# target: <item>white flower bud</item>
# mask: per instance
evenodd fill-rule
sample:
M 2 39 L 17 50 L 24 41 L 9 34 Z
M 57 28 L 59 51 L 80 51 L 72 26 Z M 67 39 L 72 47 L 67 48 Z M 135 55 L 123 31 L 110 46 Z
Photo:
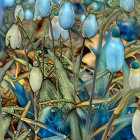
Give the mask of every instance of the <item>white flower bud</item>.
M 132 123 L 132 131 L 137 140 L 140 140 L 140 110 L 137 109 L 134 114 L 133 116 Z
M 130 70 L 129 81 L 129 85 L 131 89 L 132 90 L 140 87 L 140 70 L 138 69 L 132 69 Z
M 15 24 L 13 24 L 9 30 L 6 35 L 6 38 L 5 43 L 6 41 L 6 45 L 7 47 L 10 43 L 11 48 L 14 49 L 19 48 L 21 44 L 21 33 L 18 26 Z
M 30 75 L 29 82 L 31 87 L 34 92 L 38 91 L 41 87 L 43 79 L 43 75 L 39 67 L 32 67 L 32 69 L 30 73 Z
M 17 15 L 18 17 L 19 15 L 20 20 L 23 21 L 24 19 L 24 12 L 22 7 L 20 6 L 22 5 L 17 5 L 15 9 L 14 15 L 16 20 Z

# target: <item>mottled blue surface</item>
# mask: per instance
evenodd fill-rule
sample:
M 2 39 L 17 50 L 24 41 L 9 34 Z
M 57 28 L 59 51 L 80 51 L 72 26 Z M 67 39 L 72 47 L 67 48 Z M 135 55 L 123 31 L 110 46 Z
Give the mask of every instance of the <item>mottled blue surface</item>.
M 112 139 L 109 140 L 132 140 L 130 139 L 134 138 L 134 140 L 136 140 L 132 132 L 132 128 L 131 124 L 129 125 L 122 130 L 118 133 L 117 133 L 116 137 L 115 135 Z
M 27 114 L 27 117 L 33 119 L 34 117 L 34 111 L 33 102 L 29 94 L 27 93 L 26 92 L 23 86 L 19 83 L 17 81 L 13 82 L 15 87 L 16 88 L 13 87 L 9 81 L 5 80 L 8 85 L 11 89 L 17 98 L 18 102 L 21 107 L 25 107 L 27 105 L 28 101 L 31 101 L 31 104 L 29 110 L 30 113 Z M 9 74 L 8 74 L 13 81 L 14 79 L 14 77 Z
M 47 114 L 46 122 L 44 123 L 48 129 L 49 130 L 42 128 L 40 129 L 38 133 L 38 136 L 45 138 L 46 137 L 55 136 L 60 133 L 66 135 L 70 134 L 69 133 L 68 124 L 67 126 L 66 121 L 61 111 L 57 109 L 56 110 L 55 112 L 50 112 L 48 116 Z
M 74 3 L 73 5 L 75 14 L 79 14 L 77 15 L 81 14 L 84 14 L 85 10 L 86 10 L 83 4 L 79 3 Z
M 131 22 L 119 21 L 118 20 L 117 24 L 120 30 L 121 36 L 123 38 L 127 41 L 137 40 L 135 39 L 137 39 L 137 35 L 140 34 L 140 28 L 137 27 L 136 23 Z
M 99 5 L 96 3 L 94 3 L 93 8 L 95 11 L 99 11 L 100 9 Z

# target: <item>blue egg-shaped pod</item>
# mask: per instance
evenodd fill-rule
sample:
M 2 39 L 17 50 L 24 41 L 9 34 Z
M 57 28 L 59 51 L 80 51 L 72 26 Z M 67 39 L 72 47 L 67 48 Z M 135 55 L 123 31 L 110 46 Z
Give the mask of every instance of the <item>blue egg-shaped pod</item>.
M 0 29 L 3 23 L 3 2 L 0 0 Z
M 46 17 L 50 15 L 51 14 L 52 6 L 51 5 L 51 1 L 49 0 L 39 0 L 38 3 L 38 8 L 40 13 L 42 17 Z
M 93 10 L 98 11 L 100 10 L 99 4 L 97 4 L 96 2 L 92 4 L 95 4 L 91 7 L 93 7 Z
M 32 5 L 33 4 L 35 3 L 35 0 L 28 0 L 28 4 Z
M 131 67 L 134 69 L 138 69 L 140 66 L 138 61 L 136 60 L 135 60 L 131 62 Z
M 121 40 L 120 37 L 114 37 L 110 36 L 109 40 L 107 42 L 106 56 L 106 60 L 107 68 L 110 72 L 115 73 L 119 71 L 122 67 L 124 62 L 124 48 Z
M 83 23 L 82 28 L 82 36 L 85 37 L 87 36 L 89 38 L 93 38 L 96 34 L 98 29 L 98 25 L 96 20 L 96 16 L 93 14 L 89 14 L 88 16 Z
M 60 26 L 64 29 L 66 30 L 72 27 L 74 23 L 74 20 L 75 16 L 73 8 L 71 3 L 69 2 L 64 2 L 59 12 L 59 16 L 58 17 Z
M 29 8 L 27 9 L 25 9 L 25 19 L 28 20 L 33 19 L 33 11 Z
M 3 2 L 4 7 L 11 7 L 15 6 L 15 0 L 3 0 Z M 1 0 L 1 1 L 2 1 L 2 0 Z
M 123 7 L 125 11 L 129 12 L 133 10 L 134 6 L 134 0 L 120 0 L 120 6 L 122 9 Z

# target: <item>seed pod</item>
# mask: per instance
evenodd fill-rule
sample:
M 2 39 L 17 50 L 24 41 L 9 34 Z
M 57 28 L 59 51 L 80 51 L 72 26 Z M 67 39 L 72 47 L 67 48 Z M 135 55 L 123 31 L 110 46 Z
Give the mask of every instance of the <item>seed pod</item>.
M 120 6 L 122 9 L 123 7 L 125 11 L 128 12 L 132 11 L 134 7 L 134 0 L 120 0 Z
M 132 131 L 137 140 L 140 140 L 140 110 L 137 109 L 134 114 L 133 116 L 132 123 Z
M 11 48 L 14 49 L 19 48 L 21 44 L 21 33 L 18 26 L 15 24 L 13 24 L 11 28 L 9 30 L 6 35 L 6 41 L 5 39 L 6 45 L 7 47 L 10 43 Z
M 82 28 L 82 36 L 85 37 L 87 36 L 89 38 L 93 38 L 96 34 L 98 29 L 98 25 L 96 20 L 96 16 L 93 14 L 89 14 L 88 16 L 83 23 Z
M 59 23 L 62 28 L 66 30 L 67 29 L 71 28 L 73 26 L 74 22 L 75 15 L 74 12 L 72 5 L 70 2 L 64 2 L 60 10 L 58 18 L 59 19 Z
M 51 1 L 49 0 L 39 0 L 38 3 L 38 9 L 42 17 L 46 17 L 50 15 L 52 9 L 51 5 Z
M 30 77 L 29 80 L 31 87 L 34 92 L 38 91 L 41 87 L 43 79 L 43 75 L 39 67 L 33 67 L 30 73 Z
M 15 9 L 14 15 L 16 20 L 17 15 L 18 17 L 19 15 L 20 20 L 23 21 L 24 19 L 24 12 L 22 7 L 20 6 L 22 5 L 17 5 Z

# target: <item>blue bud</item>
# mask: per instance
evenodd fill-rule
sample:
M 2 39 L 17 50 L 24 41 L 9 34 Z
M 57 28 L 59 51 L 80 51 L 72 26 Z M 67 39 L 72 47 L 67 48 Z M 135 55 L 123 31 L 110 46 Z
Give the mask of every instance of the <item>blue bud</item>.
M 135 61 L 132 61 L 131 66 L 133 69 L 138 69 L 139 67 L 139 62 L 137 60 L 133 60 Z
M 38 3 L 38 9 L 42 17 L 46 17 L 50 15 L 51 13 L 51 9 L 52 9 L 51 5 L 51 1 L 49 0 L 39 0 Z
M 32 5 L 33 4 L 35 3 L 35 0 L 28 0 L 28 4 Z
M 13 7 L 15 4 L 15 0 L 3 0 L 4 4 L 4 7 Z
M 93 8 L 95 11 L 99 11 L 99 9 L 100 9 L 98 4 L 96 3 L 94 3 Z
M 106 55 L 106 60 L 107 68 L 110 72 L 114 73 L 119 71 L 122 67 L 124 62 L 124 48 L 121 40 L 120 37 L 115 37 L 109 36 L 109 39 L 107 41 L 106 46 L 107 44 Z
M 64 41 L 66 41 L 69 37 L 69 31 L 62 28 L 61 29 L 61 36 Z
M 129 12 L 133 10 L 134 6 L 134 0 L 120 0 L 120 6 L 122 9 L 123 7 L 125 11 Z
M 25 19 L 28 20 L 33 19 L 33 13 L 31 9 L 25 9 Z
M 80 18 L 80 21 L 83 23 L 86 18 L 86 15 L 84 14 L 82 14 Z
M 64 2 L 60 10 L 58 18 L 59 19 L 59 23 L 62 28 L 66 30 L 67 29 L 71 28 L 73 26 L 74 22 L 75 15 L 74 12 L 72 5 L 70 2 Z
M 96 20 L 96 16 L 93 14 L 89 14 L 87 18 L 85 20 L 82 27 L 82 36 L 84 37 L 88 36 L 86 37 L 91 38 L 95 36 L 97 32 L 98 28 L 98 25 Z

